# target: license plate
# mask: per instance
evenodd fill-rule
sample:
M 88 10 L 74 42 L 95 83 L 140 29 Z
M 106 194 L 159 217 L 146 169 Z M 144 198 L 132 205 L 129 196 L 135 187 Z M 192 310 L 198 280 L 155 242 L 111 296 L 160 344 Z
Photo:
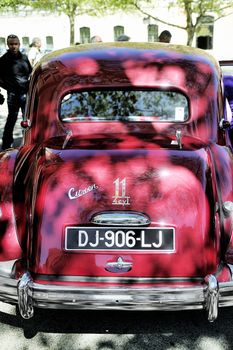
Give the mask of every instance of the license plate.
M 108 227 L 101 228 L 93 227 L 66 227 L 65 234 L 65 250 L 77 250 L 82 251 L 91 250 L 107 250 L 148 251 L 154 251 L 173 252 L 175 249 L 175 232 L 174 228 L 159 227 L 155 228 L 134 228 L 126 227 L 122 228 Z

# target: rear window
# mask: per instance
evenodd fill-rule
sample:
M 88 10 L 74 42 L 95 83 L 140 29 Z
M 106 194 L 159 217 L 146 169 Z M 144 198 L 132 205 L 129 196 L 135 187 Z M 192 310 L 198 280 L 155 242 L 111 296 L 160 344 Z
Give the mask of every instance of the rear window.
M 221 61 L 220 64 L 223 75 L 228 75 L 233 76 L 233 62 L 224 64 L 221 64 Z
M 182 93 L 175 91 L 153 90 L 136 90 L 132 91 L 124 90 L 93 90 L 91 91 L 75 91 L 64 96 L 60 105 L 60 118 L 63 122 L 92 121 L 112 121 L 116 120 L 125 121 L 148 121 L 152 122 L 157 121 L 163 121 L 182 122 L 188 119 L 188 100 Z

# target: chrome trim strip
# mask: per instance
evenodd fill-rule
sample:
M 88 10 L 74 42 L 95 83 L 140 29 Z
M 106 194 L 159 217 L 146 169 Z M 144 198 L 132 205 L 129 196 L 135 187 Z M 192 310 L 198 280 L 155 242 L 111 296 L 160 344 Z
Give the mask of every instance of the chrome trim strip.
M 91 220 L 90 221 L 92 224 L 106 226 L 106 225 L 121 226 L 138 226 L 149 225 L 151 222 L 148 216 L 144 214 L 138 212 L 130 211 L 115 211 L 109 212 L 105 211 L 107 212 L 98 213 L 92 216 Z
M 72 136 L 72 130 L 67 130 L 66 133 L 66 137 L 63 143 L 62 148 L 63 149 L 65 149 L 66 146 Z
M 176 139 L 180 149 L 182 149 L 182 133 L 180 129 L 178 130 L 176 130 Z
M 157 284 L 165 282 L 170 283 L 182 283 L 186 282 L 188 283 L 199 282 L 203 282 L 203 278 L 153 278 L 131 277 L 107 277 L 77 276 L 68 276 L 46 275 L 36 274 L 31 276 L 34 277 L 32 278 L 39 280 L 59 282 L 79 282 L 104 283 L 108 283 L 135 284 L 152 283 Z
M 77 289 L 59 285 L 47 286 L 34 283 L 31 290 L 29 292 L 34 301 L 34 305 L 38 307 L 58 308 L 89 309 L 107 310 L 108 309 L 131 310 L 170 310 L 199 309 L 203 308 L 204 300 L 203 287 L 179 288 L 132 288 L 128 287 L 94 288 L 87 287 Z

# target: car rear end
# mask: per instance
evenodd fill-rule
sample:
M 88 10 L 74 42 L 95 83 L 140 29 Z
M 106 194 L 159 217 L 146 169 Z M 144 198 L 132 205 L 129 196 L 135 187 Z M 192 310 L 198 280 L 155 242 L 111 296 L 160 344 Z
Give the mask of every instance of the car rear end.
M 223 247 L 227 245 L 222 233 L 223 217 L 221 206 L 223 200 L 219 184 L 219 169 L 227 158 L 227 150 L 222 151 L 218 130 L 220 77 L 217 66 L 209 59 L 189 49 L 185 53 L 176 48 L 167 50 L 163 46 L 135 49 L 130 42 L 128 47 L 111 47 L 78 52 L 62 53 L 43 65 L 42 78 L 47 78 L 47 84 L 37 83 L 38 104 L 34 112 L 31 129 L 25 133 L 25 148 L 32 142 L 38 145 L 25 181 L 31 184 L 27 202 L 28 221 L 26 251 L 26 267 L 21 275 L 17 289 L 21 315 L 25 318 L 32 318 L 34 307 L 92 309 L 154 310 L 207 309 L 208 319 L 212 322 L 217 316 L 218 305 L 225 306 L 232 303 L 232 287 L 231 266 L 225 263 Z M 228 240 L 232 233 L 229 229 Z

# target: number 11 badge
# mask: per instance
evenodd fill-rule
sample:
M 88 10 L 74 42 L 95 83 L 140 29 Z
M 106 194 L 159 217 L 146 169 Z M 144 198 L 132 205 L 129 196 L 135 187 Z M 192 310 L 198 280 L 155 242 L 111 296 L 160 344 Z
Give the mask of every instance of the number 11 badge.
M 126 178 L 123 178 L 122 180 L 119 178 L 117 178 L 113 183 L 115 186 L 115 191 L 112 204 L 115 205 L 120 205 L 124 206 L 126 205 L 130 205 L 130 196 L 127 196 L 126 193 Z

